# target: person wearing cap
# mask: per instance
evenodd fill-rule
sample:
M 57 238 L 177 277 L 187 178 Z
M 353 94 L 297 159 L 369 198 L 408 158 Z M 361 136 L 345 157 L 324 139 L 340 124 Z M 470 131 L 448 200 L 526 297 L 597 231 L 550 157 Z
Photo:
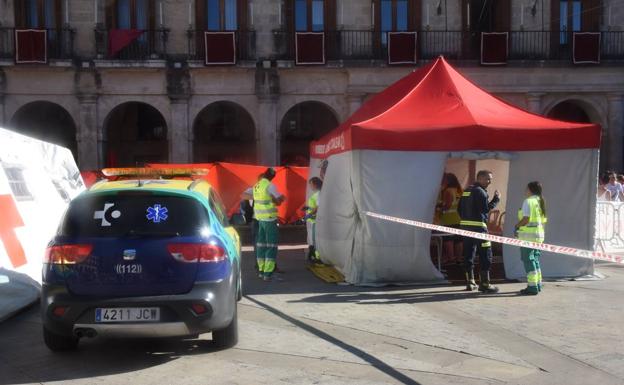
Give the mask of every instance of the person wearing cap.
M 256 254 L 259 276 L 265 280 L 270 281 L 275 270 L 278 245 L 277 208 L 281 203 L 285 201 L 285 197 L 277 189 L 275 185 L 271 182 L 275 176 L 275 170 L 269 167 L 262 175 L 260 179 L 254 186 L 243 193 L 243 197 L 254 201 L 254 214 L 255 218 L 258 222 L 258 230 L 256 236 Z

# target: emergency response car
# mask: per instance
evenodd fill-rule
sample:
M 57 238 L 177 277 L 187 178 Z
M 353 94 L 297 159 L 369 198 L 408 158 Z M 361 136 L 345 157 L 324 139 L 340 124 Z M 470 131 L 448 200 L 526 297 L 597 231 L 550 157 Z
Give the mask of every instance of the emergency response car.
M 153 177 L 154 169 L 135 169 L 126 173 L 151 174 L 150 178 L 99 182 L 71 202 L 61 222 L 56 235 L 49 244 L 44 261 L 41 308 L 44 341 L 54 351 L 75 349 L 81 338 L 98 336 L 139 337 L 188 337 L 212 331 L 213 342 L 222 347 L 229 347 L 237 344 L 237 302 L 242 296 L 239 236 L 229 224 L 224 207 L 215 191 L 203 180 L 162 179 L 162 174 L 177 175 L 182 171 L 173 169 L 159 171 L 161 175 Z M 108 169 L 105 173 L 119 176 L 127 172 L 119 169 Z

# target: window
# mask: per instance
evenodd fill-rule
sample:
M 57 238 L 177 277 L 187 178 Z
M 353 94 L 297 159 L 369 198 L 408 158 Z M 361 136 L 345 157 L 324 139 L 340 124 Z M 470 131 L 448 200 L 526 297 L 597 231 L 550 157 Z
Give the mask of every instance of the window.
M 294 11 L 295 15 L 295 31 L 323 31 L 325 26 L 324 6 L 325 0 L 295 0 L 295 7 Z
M 129 192 L 121 191 L 116 195 L 88 195 L 77 198 L 70 205 L 60 226 L 59 235 L 75 237 L 95 237 L 158 236 L 169 237 L 177 234 L 181 236 L 199 236 L 210 224 L 207 211 L 202 204 L 194 199 L 183 197 L 162 195 L 158 193 L 144 192 Z
M 224 227 L 228 227 L 229 223 L 224 206 L 218 194 L 213 189 L 210 192 L 209 202 L 210 206 L 218 220 Z
M 62 23 L 61 14 L 61 0 L 22 0 L 24 1 L 15 2 L 15 16 L 16 26 L 19 28 L 40 28 L 53 29 L 61 27 Z
M 565 0 L 560 0 L 560 44 L 567 44 L 569 40 L 569 23 L 571 23 L 571 31 L 576 32 L 581 31 L 582 4 L 580 0 L 575 0 L 571 1 Z
M 287 21 L 288 28 L 297 32 L 321 32 L 334 30 L 336 26 L 336 21 L 335 0 L 286 0 L 287 14 Z
M 386 45 L 388 32 L 417 30 L 419 21 L 420 1 L 414 0 L 373 0 L 373 5 L 375 13 L 375 29 L 380 32 L 381 44 Z
M 603 9 L 602 5 L 602 0 L 560 0 L 558 1 L 551 1 L 551 13 L 553 16 L 551 19 L 551 30 L 556 32 L 552 34 L 552 43 L 551 47 L 555 48 L 557 46 L 570 44 L 574 32 L 588 31 L 595 32 L 599 31 L 600 27 Z
M 23 170 L 19 167 L 15 166 L 2 165 L 7 178 L 11 190 L 14 196 L 17 201 L 32 200 L 34 199 L 31 193 L 28 188 L 23 174 Z
M 107 2 L 106 11 L 108 29 L 139 29 L 144 30 L 153 29 L 154 25 L 155 9 L 154 0 L 113 0 Z
M 196 0 L 196 22 L 198 30 L 217 31 L 235 31 L 246 27 L 247 0 Z

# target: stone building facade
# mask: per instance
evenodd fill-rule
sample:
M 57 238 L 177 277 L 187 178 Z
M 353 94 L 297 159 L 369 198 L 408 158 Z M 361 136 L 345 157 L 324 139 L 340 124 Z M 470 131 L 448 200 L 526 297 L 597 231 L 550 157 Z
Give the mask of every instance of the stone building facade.
M 565 119 L 596 122 L 604 128 L 601 167 L 624 168 L 624 4 L 616 0 L 301 0 L 0 0 L 0 125 L 71 147 L 82 170 L 114 165 L 131 165 L 143 162 L 199 162 L 226 161 L 268 164 L 306 164 L 308 141 L 319 137 L 353 113 L 367 98 L 441 53 L 479 86 L 529 111 Z M 207 65 L 203 31 L 235 30 L 235 65 Z M 16 63 L 20 42 L 15 38 L 17 29 L 46 29 L 47 63 Z M 417 31 L 415 64 L 388 65 L 386 31 Z M 601 63 L 573 65 L 570 54 L 573 30 L 600 32 Z M 324 32 L 325 64 L 298 65 L 293 35 L 298 31 Z M 481 32 L 508 31 L 508 59 L 505 66 L 482 66 L 478 38 Z

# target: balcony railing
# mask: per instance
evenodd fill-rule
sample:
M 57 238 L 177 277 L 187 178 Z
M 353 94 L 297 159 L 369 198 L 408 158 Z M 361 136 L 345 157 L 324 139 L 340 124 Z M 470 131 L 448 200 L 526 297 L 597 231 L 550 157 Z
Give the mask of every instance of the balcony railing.
M 514 61 L 572 61 L 571 33 L 564 31 L 510 31 L 508 39 L 508 59 Z M 387 61 L 388 50 L 386 37 L 379 31 L 341 30 L 341 31 L 325 31 L 325 53 L 327 60 L 346 60 Z M 442 55 L 451 60 L 479 60 L 481 52 L 481 33 L 469 31 L 425 31 L 417 31 L 417 59 L 427 61 Z M 601 61 L 624 61 L 624 31 L 601 31 L 600 50 Z M 277 30 L 273 31 L 275 58 L 283 60 L 293 60 L 295 54 L 294 47 L 294 32 Z
M 74 42 L 75 30 L 71 28 L 59 28 L 55 29 L 46 29 L 47 43 L 47 59 L 71 59 L 74 55 Z M 15 59 L 15 28 L 0 28 L 0 58 L 5 59 Z
M 255 31 L 235 31 L 236 53 L 236 57 L 237 61 L 254 61 L 257 59 L 256 52 L 256 35 Z M 205 47 L 204 32 L 208 32 L 210 31 L 196 30 L 187 30 L 188 52 L 188 56 L 190 60 L 205 60 Z
M 97 57 L 105 59 L 129 61 L 138 60 L 138 61 L 147 60 L 164 59 L 167 54 L 167 44 L 169 29 L 162 29 L 144 30 L 126 46 L 117 52 L 113 52 L 111 44 L 111 30 L 95 29 L 95 36 Z

